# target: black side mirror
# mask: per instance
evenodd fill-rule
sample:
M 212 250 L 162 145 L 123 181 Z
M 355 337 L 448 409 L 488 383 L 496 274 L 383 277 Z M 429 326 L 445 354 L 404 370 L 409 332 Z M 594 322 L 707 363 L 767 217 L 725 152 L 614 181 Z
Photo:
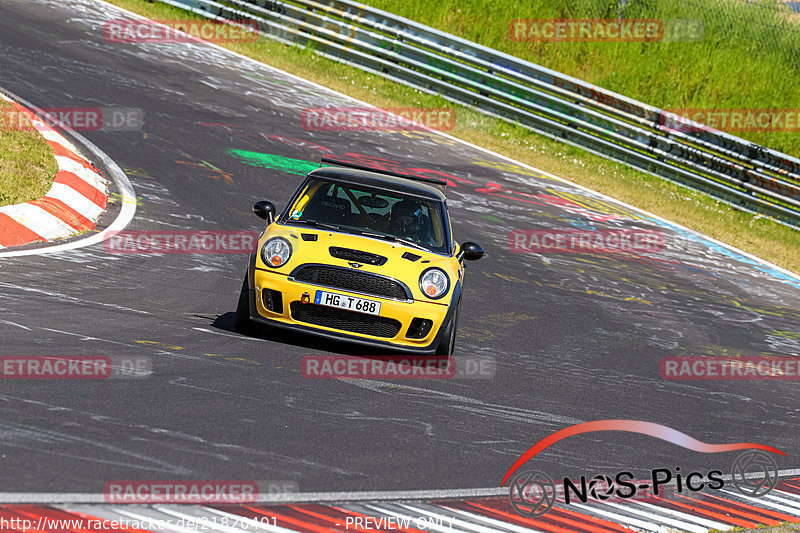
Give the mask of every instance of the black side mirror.
M 273 222 L 276 212 L 276 208 L 274 204 L 268 201 L 260 201 L 253 205 L 253 212 L 259 217 L 263 219 L 267 220 L 268 224 Z
M 459 254 L 463 259 L 472 261 L 473 260 L 477 260 L 483 257 L 484 253 L 484 249 L 478 244 L 473 242 L 466 242 L 461 245 Z

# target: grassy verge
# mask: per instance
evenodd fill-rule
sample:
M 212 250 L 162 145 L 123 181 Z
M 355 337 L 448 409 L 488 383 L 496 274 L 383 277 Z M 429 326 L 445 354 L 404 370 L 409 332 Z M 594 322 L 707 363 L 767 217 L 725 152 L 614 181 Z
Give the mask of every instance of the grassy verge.
M 525 0 L 444 0 L 433 2 L 426 0 L 365 0 L 367 4 L 411 19 L 617 92 L 663 109 L 798 109 L 797 87 L 800 83 L 800 29 L 785 31 L 797 24 L 796 17 L 781 16 L 767 1 L 704 0 L 661 2 L 628 0 L 623 17 L 630 19 L 659 19 L 665 22 L 665 40 L 653 42 L 540 42 L 511 40 L 509 25 L 513 19 L 564 19 L 615 18 L 621 0 Z M 731 132 L 736 135 L 795 156 L 800 156 L 800 137 L 795 123 L 794 131 L 754 132 Z M 673 20 L 684 20 L 702 24 L 696 39 L 684 30 L 679 36 L 669 29 Z M 771 24 L 785 29 L 770 32 Z M 693 39 L 681 42 L 679 38 Z
M 16 108 L 4 101 L 0 101 L 0 206 L 14 204 L 34 200 L 42 196 L 49 190 L 57 171 L 57 166 L 52 150 L 41 134 L 34 129 L 28 120 L 17 113 Z
M 800 272 L 800 232 L 737 210 L 701 194 L 588 153 L 584 150 L 553 141 L 519 126 L 491 118 L 463 107 L 452 105 L 440 98 L 422 93 L 372 74 L 321 57 L 308 51 L 266 39 L 253 43 L 236 43 L 223 46 L 255 59 L 378 106 L 391 107 L 411 106 L 430 107 L 450 106 L 456 110 L 456 128 L 449 133 L 455 136 L 576 182 L 704 233 L 766 259 L 795 272 Z M 189 13 L 158 3 L 153 4 L 143 0 L 110 0 L 115 4 L 152 18 L 171 20 L 190 17 Z
M 735 528 L 727 531 L 737 533 L 793 533 L 800 532 L 800 524 L 785 523 L 779 526 L 759 528 L 757 529 Z M 721 530 L 712 530 L 712 533 L 717 533 Z

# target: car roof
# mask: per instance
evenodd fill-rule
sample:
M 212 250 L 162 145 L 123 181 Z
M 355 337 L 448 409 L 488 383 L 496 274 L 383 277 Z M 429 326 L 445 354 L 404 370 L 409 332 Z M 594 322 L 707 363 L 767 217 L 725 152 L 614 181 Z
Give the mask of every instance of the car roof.
M 358 185 L 362 185 L 443 202 L 445 201 L 445 195 L 440 189 L 433 185 L 429 185 L 416 179 L 408 179 L 361 170 L 338 167 L 322 167 L 307 174 L 309 178 L 321 178 Z

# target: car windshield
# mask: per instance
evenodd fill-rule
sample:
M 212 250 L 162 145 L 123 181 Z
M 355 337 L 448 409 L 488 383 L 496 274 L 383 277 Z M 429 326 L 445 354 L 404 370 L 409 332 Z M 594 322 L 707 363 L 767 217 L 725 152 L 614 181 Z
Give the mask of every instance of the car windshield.
M 340 231 L 400 242 L 442 254 L 449 253 L 443 202 L 406 195 L 396 192 L 318 179 L 311 179 L 290 209 L 284 222 L 336 229 Z

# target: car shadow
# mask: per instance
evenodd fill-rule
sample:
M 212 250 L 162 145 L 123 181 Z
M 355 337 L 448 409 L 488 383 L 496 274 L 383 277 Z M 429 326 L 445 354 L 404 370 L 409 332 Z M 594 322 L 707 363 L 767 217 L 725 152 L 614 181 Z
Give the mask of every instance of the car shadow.
M 259 324 L 257 330 L 251 334 L 247 335 L 236 332 L 234 328 L 235 312 L 227 312 L 217 317 L 210 325 L 214 328 L 238 335 L 248 336 L 282 344 L 291 345 L 312 350 L 311 353 L 326 352 L 364 357 L 374 356 L 378 357 L 403 355 L 402 352 L 361 345 L 319 337 L 309 334 L 305 334 L 279 328 Z M 320 349 L 320 342 L 324 342 L 324 350 Z

